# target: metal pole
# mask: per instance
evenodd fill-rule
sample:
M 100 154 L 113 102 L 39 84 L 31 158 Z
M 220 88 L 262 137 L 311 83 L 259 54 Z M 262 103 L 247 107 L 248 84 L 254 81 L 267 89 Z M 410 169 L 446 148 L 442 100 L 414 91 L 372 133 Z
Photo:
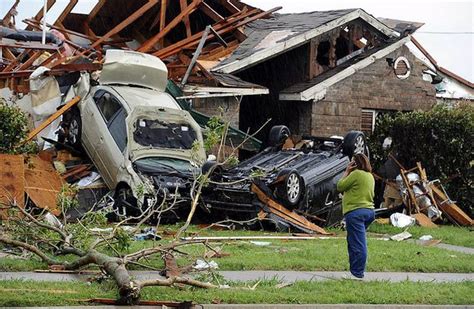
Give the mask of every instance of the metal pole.
M 42 40 L 42 44 L 46 44 L 46 24 L 47 4 L 47 0 L 44 0 L 43 15 L 43 25 Z

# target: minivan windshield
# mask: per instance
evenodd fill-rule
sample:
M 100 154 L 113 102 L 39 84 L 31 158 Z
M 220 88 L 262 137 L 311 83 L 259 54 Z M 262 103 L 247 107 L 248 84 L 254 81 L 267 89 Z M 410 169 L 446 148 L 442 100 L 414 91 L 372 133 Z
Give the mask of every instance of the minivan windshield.
M 197 134 L 190 125 L 186 123 L 170 122 L 159 120 L 152 120 L 144 118 L 136 120 L 133 136 L 135 142 L 143 146 L 147 146 L 155 148 L 182 149 L 191 149 L 194 141 L 197 140 Z

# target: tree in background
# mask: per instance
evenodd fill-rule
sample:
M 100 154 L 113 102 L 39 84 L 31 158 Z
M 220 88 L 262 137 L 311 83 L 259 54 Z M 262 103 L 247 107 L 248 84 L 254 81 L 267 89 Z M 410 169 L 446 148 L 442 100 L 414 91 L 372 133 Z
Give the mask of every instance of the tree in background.
M 451 199 L 456 201 L 467 213 L 472 215 L 472 202 L 474 198 L 473 190 L 474 144 L 473 140 L 474 134 L 474 106 L 469 104 L 456 108 L 449 108 L 442 106 L 437 106 L 429 112 L 418 112 L 398 113 L 390 115 L 384 115 L 377 120 L 375 130 L 368 140 L 371 151 L 373 163 L 376 169 L 382 165 L 387 158 L 390 151 L 394 153 L 403 166 L 408 169 L 414 167 L 418 161 L 425 167 L 430 180 L 439 179 L 446 189 Z M 390 149 L 382 149 L 383 140 L 389 136 L 393 139 Z

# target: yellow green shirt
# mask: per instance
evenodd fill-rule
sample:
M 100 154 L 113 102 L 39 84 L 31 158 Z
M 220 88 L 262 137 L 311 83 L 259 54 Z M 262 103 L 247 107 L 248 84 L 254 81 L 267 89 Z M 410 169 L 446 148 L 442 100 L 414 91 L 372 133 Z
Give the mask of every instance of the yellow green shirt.
M 337 184 L 337 190 L 343 193 L 342 206 L 343 204 L 343 215 L 353 210 L 360 208 L 374 208 L 374 190 L 375 182 L 371 173 L 361 170 L 356 169 L 350 173 L 347 177 L 340 179 Z

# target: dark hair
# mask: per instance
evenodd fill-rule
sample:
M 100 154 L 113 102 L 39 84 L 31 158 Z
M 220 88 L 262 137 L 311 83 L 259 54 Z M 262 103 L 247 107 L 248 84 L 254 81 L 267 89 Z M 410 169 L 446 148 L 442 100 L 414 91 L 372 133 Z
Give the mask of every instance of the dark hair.
M 363 170 L 370 173 L 372 172 L 372 168 L 370 162 L 368 158 L 365 154 L 359 153 L 358 153 L 353 156 L 353 160 L 355 161 L 357 168 L 358 169 Z

